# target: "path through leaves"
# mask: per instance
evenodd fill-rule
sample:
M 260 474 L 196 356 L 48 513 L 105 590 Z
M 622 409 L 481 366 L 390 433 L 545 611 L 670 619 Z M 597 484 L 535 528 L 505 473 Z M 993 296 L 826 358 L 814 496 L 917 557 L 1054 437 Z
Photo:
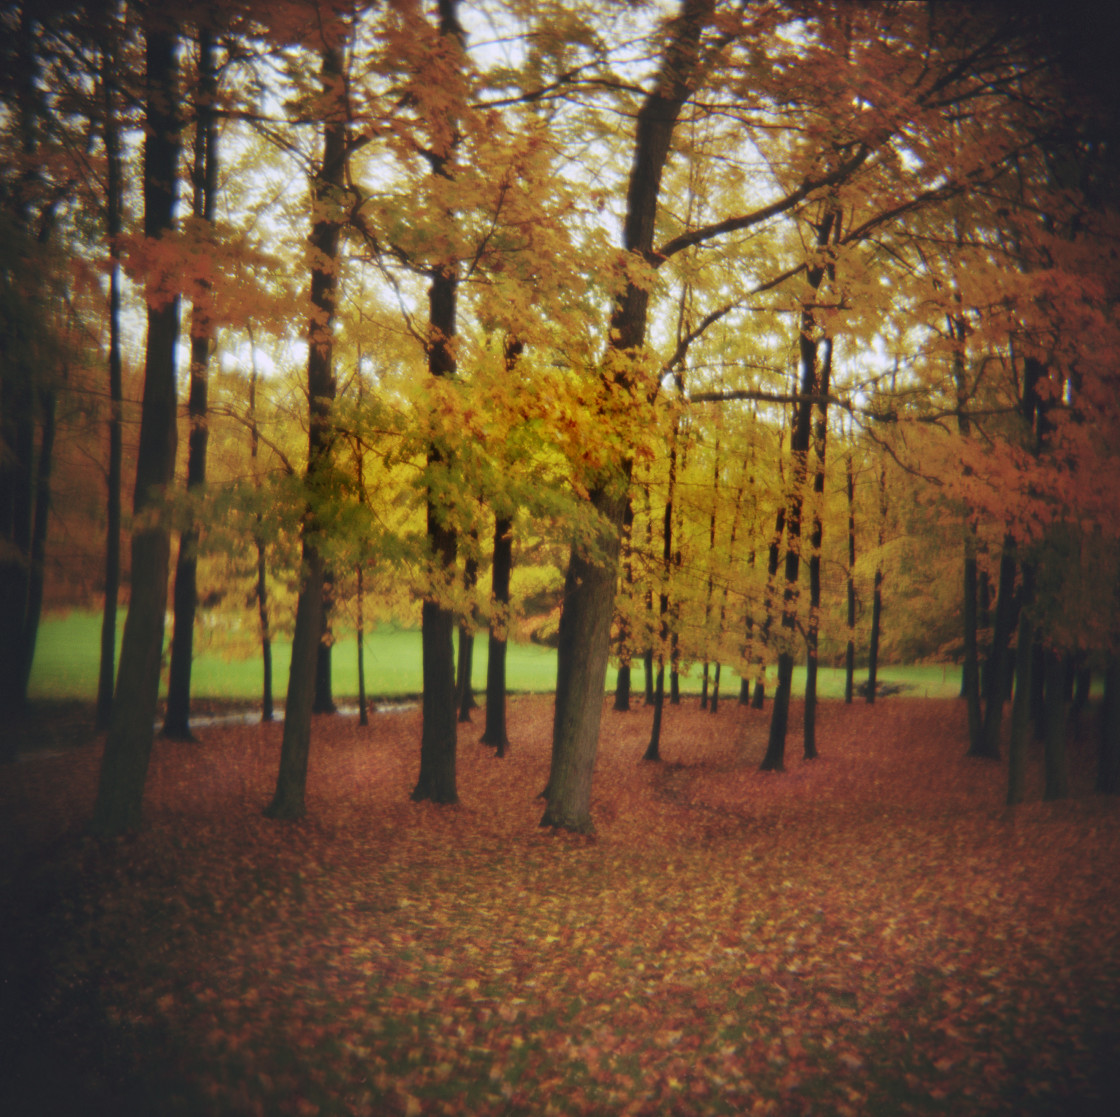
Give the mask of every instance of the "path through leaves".
M 540 792 L 547 774 L 551 701 L 527 697 L 510 701 L 511 754 L 501 762 L 475 741 L 480 725 L 460 734 L 460 807 L 442 808 L 407 800 L 417 771 L 418 712 L 379 714 L 364 731 L 353 718 L 316 721 L 306 822 L 280 825 L 260 817 L 275 782 L 279 727 L 206 728 L 195 745 L 156 740 L 142 834 L 103 844 L 81 836 L 94 794 L 100 744 L 25 760 L 8 770 L 1 798 L 4 1047 L 10 1061 L 0 1093 L 4 1113 L 91 1112 L 185 1114 L 1113 1114 L 1120 1093 L 1120 859 L 1120 804 L 1091 796 L 1087 743 L 1070 801 L 1041 803 L 1041 757 L 1033 758 L 1031 802 L 1005 810 L 1003 766 L 966 758 L 959 704 L 915 699 L 821 710 L 818 761 L 762 775 L 767 715 L 726 703 L 715 718 L 690 705 L 668 709 L 661 765 L 642 764 L 650 714 L 605 711 L 592 840 L 539 830 Z

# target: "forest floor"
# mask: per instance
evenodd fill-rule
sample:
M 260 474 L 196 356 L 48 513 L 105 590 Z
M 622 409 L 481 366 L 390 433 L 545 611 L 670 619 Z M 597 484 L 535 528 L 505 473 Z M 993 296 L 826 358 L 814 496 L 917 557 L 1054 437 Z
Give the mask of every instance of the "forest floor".
M 801 761 L 799 733 L 791 733 L 784 774 L 760 773 L 769 714 L 725 703 L 715 717 L 688 704 L 667 710 L 660 763 L 642 763 L 651 712 L 614 713 L 605 702 L 591 839 L 539 829 L 551 729 L 551 698 L 510 700 L 511 753 L 502 761 L 477 743 L 482 711 L 460 732 L 458 807 L 410 803 L 418 766 L 419 711 L 315 719 L 305 821 L 281 825 L 261 816 L 276 781 L 280 726 L 207 726 L 194 744 L 155 740 L 141 833 L 109 842 L 86 837 L 102 744 L 75 721 L 5 770 L 0 793 L 0 1057 L 0 1109 L 5 1114 L 659 1114 L 1041 1114 L 1113 1117 L 1120 1108 L 1120 802 L 1092 795 L 1093 720 L 1072 747 L 1072 797 L 1043 803 L 1041 755 L 1031 754 L 1027 803 L 1004 808 L 1006 764 L 965 758 L 963 710 L 956 701 L 893 698 L 873 706 L 824 703 L 818 721 L 819 760 Z

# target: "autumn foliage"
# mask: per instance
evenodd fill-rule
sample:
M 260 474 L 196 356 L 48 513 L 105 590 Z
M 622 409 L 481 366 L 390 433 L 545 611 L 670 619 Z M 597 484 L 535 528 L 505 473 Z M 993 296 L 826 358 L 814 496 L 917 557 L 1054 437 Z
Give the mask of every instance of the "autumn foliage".
M 783 776 L 759 772 L 769 722 L 765 714 L 725 702 L 715 717 L 689 706 L 667 712 L 660 764 L 641 764 L 650 713 L 604 711 L 592 839 L 536 827 L 548 770 L 552 701 L 528 697 L 510 701 L 508 757 L 463 740 L 459 760 L 459 807 L 410 802 L 420 711 L 377 714 L 365 730 L 353 718 L 318 718 L 306 821 L 277 825 L 260 814 L 274 786 L 280 726 L 199 728 L 200 743 L 156 741 L 140 834 L 101 842 L 85 836 L 102 744 L 24 756 L 1 788 L 4 1055 L 0 1107 L 6 1113 L 316 1114 L 753 1114 L 1115 1113 L 1120 1009 L 1120 812 L 1113 800 L 1092 795 L 1091 718 L 1071 749 L 1071 799 L 1042 803 L 1042 755 L 1029 754 L 1025 804 L 1005 811 L 1002 766 L 966 756 L 963 703 L 918 699 L 828 707 L 818 729 L 819 761 L 792 760 Z

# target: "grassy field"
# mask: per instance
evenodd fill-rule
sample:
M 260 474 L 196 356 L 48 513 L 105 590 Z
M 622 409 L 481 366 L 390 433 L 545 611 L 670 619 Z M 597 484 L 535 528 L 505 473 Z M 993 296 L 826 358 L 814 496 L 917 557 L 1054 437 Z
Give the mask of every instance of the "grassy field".
M 40 629 L 30 687 L 32 700 L 91 700 L 96 694 L 99 648 L 100 616 L 89 613 L 73 612 L 45 618 Z M 421 648 L 419 631 L 382 626 L 365 637 L 366 690 L 371 697 L 397 698 L 418 694 L 421 688 Z M 230 659 L 206 652 L 197 656 L 193 669 L 193 693 L 198 698 L 256 702 L 261 691 L 262 667 L 260 658 Z M 555 686 L 556 658 L 555 650 L 529 644 L 513 644 L 507 654 L 507 679 L 510 692 L 549 693 Z M 904 686 L 906 694 L 918 697 L 955 697 L 959 691 L 959 668 L 952 665 L 884 666 L 879 673 L 880 682 Z M 358 695 L 356 643 L 352 634 L 340 637 L 333 654 L 334 692 L 342 700 Z M 291 645 L 277 642 L 273 649 L 275 698 L 281 701 L 286 689 Z M 821 668 L 818 691 L 822 698 L 843 697 L 844 675 L 841 669 Z M 484 634 L 476 640 L 473 668 L 474 688 L 484 690 L 486 675 L 486 639 Z M 686 692 L 699 693 L 702 670 L 696 666 L 681 684 Z M 722 684 L 723 695 L 736 696 L 739 685 L 738 675 L 725 671 Z M 799 666 L 794 673 L 794 695 L 803 695 L 805 670 Z M 635 670 L 634 687 L 641 688 L 643 678 L 640 663 Z M 608 689 L 615 688 L 614 668 L 608 673 Z

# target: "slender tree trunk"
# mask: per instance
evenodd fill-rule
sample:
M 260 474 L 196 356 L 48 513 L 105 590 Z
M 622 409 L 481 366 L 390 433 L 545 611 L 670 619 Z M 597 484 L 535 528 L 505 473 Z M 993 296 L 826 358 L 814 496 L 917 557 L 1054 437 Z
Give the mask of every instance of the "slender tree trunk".
M 504 757 L 509 747 L 506 714 L 506 661 L 508 645 L 510 590 L 512 563 L 512 516 L 496 516 L 493 551 L 491 599 L 492 617 L 489 627 L 487 671 L 487 690 L 484 732 L 480 742 L 495 747 L 499 757 Z
M 324 565 L 323 571 L 320 619 L 321 630 L 316 651 L 314 693 L 312 709 L 313 714 L 333 715 L 338 711 L 333 696 L 333 636 L 332 621 L 334 602 L 335 575 L 333 567 Z
M 643 761 L 660 761 L 660 741 L 664 702 L 664 665 L 663 658 L 659 657 L 655 688 L 655 696 L 651 734 L 647 749 L 643 755 Z
M 1019 614 L 1015 660 L 1015 683 L 1009 743 L 1009 759 L 1007 805 L 1015 805 L 1023 800 L 1026 757 L 1030 727 L 1030 706 L 1033 627 L 1028 609 L 1023 606 Z M 1024 599 L 1030 592 L 1024 587 Z M 1025 582 L 1027 573 L 1024 569 Z
M 613 710 L 620 712 L 628 712 L 630 708 L 631 678 L 631 665 L 630 630 L 628 614 L 623 613 L 619 623 L 619 667 L 617 672 L 615 696 Z M 624 515 L 621 548 L 623 572 L 623 578 L 628 600 L 632 597 L 634 583 L 631 544 L 631 535 L 633 523 L 633 512 L 632 501 L 628 498 Z
M 1113 795 L 1120 794 L 1120 655 L 1114 651 L 1109 656 L 1105 673 L 1100 732 L 1096 786 L 1097 793 Z
M 343 186 L 346 155 L 346 111 L 331 114 L 323 129 L 322 169 L 313 182 L 314 215 L 310 241 L 314 253 L 311 280 L 307 376 L 309 403 L 308 458 L 305 481 L 309 496 L 303 519 L 301 577 L 292 645 L 281 752 L 276 791 L 265 813 L 272 818 L 292 820 L 305 814 L 305 794 L 318 656 L 323 633 L 324 563 L 319 544 L 321 529 L 319 503 L 327 498 L 333 466 L 334 433 L 331 412 L 337 390 L 333 366 L 333 329 L 338 297 L 338 262 L 342 215 L 333 208 L 334 193 Z M 342 48 L 324 41 L 321 56 L 321 85 L 327 97 L 342 97 Z
M 602 548 L 593 558 L 573 548 L 567 573 L 558 652 L 557 687 L 551 765 L 542 824 L 583 832 L 593 829 L 590 811 L 591 787 L 603 702 L 621 529 L 633 460 L 625 453 L 589 487 L 591 506 L 603 516 Z M 651 253 L 661 180 L 678 114 L 690 94 L 699 63 L 699 45 L 702 31 L 712 14 L 713 0 L 683 0 L 681 13 L 671 26 L 662 71 L 656 89 L 648 94 L 637 115 L 634 159 L 630 176 L 623 239 L 623 248 L 641 259 Z M 639 354 L 645 342 L 649 292 L 647 284 L 630 282 L 615 304 L 610 322 L 609 351 L 623 357 Z M 622 391 L 630 387 L 625 361 L 607 361 L 608 374 Z
M 100 641 L 100 655 L 95 725 L 99 732 L 108 728 L 112 706 L 116 649 L 117 608 L 120 587 L 123 449 L 122 426 L 123 387 L 121 348 L 121 282 L 120 243 L 122 203 L 122 185 L 120 139 L 113 74 L 116 68 L 115 47 L 108 40 L 103 53 L 103 137 L 106 161 L 106 229 L 109 246 L 109 395 L 106 540 L 104 597 Z
M 884 462 L 880 467 L 879 484 L 879 523 L 878 546 L 879 557 L 877 561 L 873 584 L 873 598 L 872 617 L 869 647 L 869 665 L 867 691 L 867 703 L 872 704 L 876 700 L 878 666 L 881 632 L 882 607 L 883 563 L 882 556 L 887 508 L 886 467 Z
M 644 705 L 653 705 L 654 699 L 654 679 L 653 652 L 652 648 L 647 648 L 643 653 L 643 673 Z
M 177 435 L 175 357 L 179 331 L 179 297 L 168 299 L 149 294 L 144 389 L 134 502 L 135 522 L 131 542 L 131 595 L 122 641 L 117 687 L 101 765 L 92 825 L 96 834 L 115 835 L 139 827 L 158 698 L 170 556 L 170 533 L 160 518 L 145 515 L 173 479 Z M 146 19 L 146 136 L 144 146 L 144 235 L 155 240 L 173 228 L 177 189 L 177 163 L 180 147 L 178 105 L 178 67 L 174 32 L 158 22 L 153 12 Z
M 813 402 L 819 383 L 817 364 L 819 346 L 814 315 L 810 306 L 806 304 L 800 316 L 799 346 L 800 368 L 800 398 L 795 405 L 790 445 L 792 476 L 786 524 L 787 546 L 783 595 L 782 625 L 788 639 L 792 639 L 796 624 L 803 503 L 810 445 Z M 775 694 L 767 751 L 761 766 L 763 770 L 783 770 L 794 654 L 786 647 L 779 655 L 778 685 Z M 828 245 L 838 216 L 834 209 L 828 208 L 817 228 L 817 245 L 822 248 Z M 826 273 L 825 265 L 810 266 L 807 277 L 809 288 L 813 299 Z
M 979 750 L 983 731 L 983 726 L 979 684 L 977 574 L 976 544 L 974 529 L 971 525 L 964 546 L 963 587 L 964 650 L 964 661 L 962 669 L 962 694 L 967 703 L 969 735 L 969 753 Z
M 751 708 L 762 709 L 765 701 L 765 681 L 766 659 L 773 620 L 777 575 L 780 562 L 781 544 L 786 526 L 787 507 L 783 499 L 775 515 L 775 526 L 769 542 L 767 557 L 767 579 L 765 593 L 765 611 L 758 642 L 756 677 L 751 703 Z M 781 464 L 782 444 L 779 439 L 779 479 L 784 482 L 784 471 Z M 741 687 L 740 704 L 744 704 L 744 691 Z M 749 688 L 749 681 L 744 676 L 743 683 Z
M 21 642 L 21 667 L 20 692 L 25 703 L 32 669 L 43 600 L 47 530 L 49 521 L 53 456 L 56 428 L 56 398 L 53 388 L 42 388 L 40 392 L 41 438 L 36 477 L 33 527 L 30 541 L 26 612 Z
M 655 701 L 653 653 L 652 646 L 647 646 L 643 653 L 644 683 L 644 704 L 649 707 Z M 646 554 L 651 557 L 653 553 L 653 520 L 650 496 L 650 488 L 648 484 L 644 487 L 646 523 Z M 653 618 L 653 602 L 652 585 L 648 577 L 647 567 L 647 585 L 645 597 L 645 604 L 648 627 L 648 631 L 652 634 Z
M 273 687 L 273 674 L 267 578 L 266 547 L 263 530 L 263 516 L 259 507 L 254 516 L 254 545 L 256 553 L 256 579 L 255 594 L 257 605 L 263 669 L 262 692 L 262 722 L 271 722 L 274 718 Z M 250 453 L 254 483 L 259 501 L 260 495 L 260 482 L 258 470 L 259 436 L 257 422 L 256 403 L 257 371 L 255 357 L 252 362 L 249 391 Z M 250 333 L 250 345 L 255 344 Z
M 356 570 L 356 641 L 357 661 L 359 726 L 367 726 L 369 718 L 367 704 L 364 651 L 364 619 L 363 574 L 360 562 Z
M 714 715 L 718 712 L 720 692 L 721 664 L 717 661 L 714 666 L 714 672 L 712 689 L 709 707 L 709 712 Z
M 821 586 L 821 553 L 823 538 L 823 514 L 827 437 L 827 397 L 830 387 L 833 340 L 825 338 L 826 351 L 822 360 L 816 423 L 813 435 L 814 454 L 816 461 L 813 489 L 814 498 L 809 561 L 810 609 L 807 633 L 807 665 L 804 719 L 804 758 L 813 760 L 818 754 L 815 738 Z
M 1046 649 L 1044 664 L 1045 722 L 1044 750 L 1045 766 L 1045 785 L 1044 798 L 1050 801 L 1068 796 L 1068 772 L 1066 752 L 1066 724 L 1068 709 L 1065 697 L 1065 664 L 1063 654 L 1055 649 Z
M 457 670 L 456 691 L 459 711 L 457 720 L 461 723 L 470 723 L 470 710 L 477 708 L 472 686 L 473 668 L 474 634 L 471 621 L 475 618 L 464 619 L 459 626 L 459 650 Z M 469 594 L 473 590 L 477 581 L 477 561 L 473 555 L 468 555 L 465 565 L 464 585 Z M 477 541 L 477 533 L 472 533 L 472 537 Z
M 992 642 L 988 660 L 986 705 L 980 749 L 969 754 L 996 759 L 1000 756 L 999 740 L 1007 682 L 1010 637 L 1014 618 L 1014 588 L 1016 569 L 1016 551 L 1014 538 L 1009 533 L 1005 538 L 1001 557 L 998 596 Z
M 854 501 L 855 492 L 854 473 L 854 446 L 849 449 L 846 466 L 846 484 L 848 515 L 847 616 L 847 627 L 848 635 L 845 660 L 845 703 L 851 704 L 853 700 L 854 690 L 856 605 L 855 578 L 856 547 Z
M 180 535 L 173 596 L 174 616 L 166 710 L 163 735 L 174 738 L 190 740 L 190 703 L 194 629 L 197 606 L 197 552 L 200 539 L 199 524 L 193 517 L 191 523 Z M 217 129 L 214 105 L 217 89 L 212 29 L 203 24 L 198 32 L 198 76 L 193 177 L 194 181 L 193 216 L 212 224 L 215 215 L 218 180 Z M 196 304 L 192 309 L 190 336 L 190 374 L 188 408 L 189 421 L 187 479 L 187 493 L 197 494 L 205 482 L 208 435 L 208 367 L 213 339 L 213 327 L 208 306 Z

